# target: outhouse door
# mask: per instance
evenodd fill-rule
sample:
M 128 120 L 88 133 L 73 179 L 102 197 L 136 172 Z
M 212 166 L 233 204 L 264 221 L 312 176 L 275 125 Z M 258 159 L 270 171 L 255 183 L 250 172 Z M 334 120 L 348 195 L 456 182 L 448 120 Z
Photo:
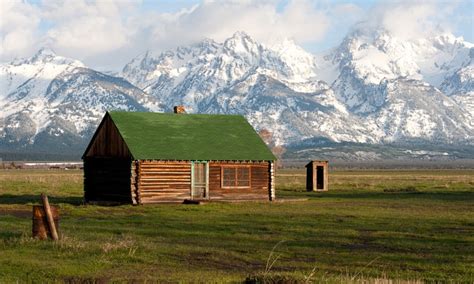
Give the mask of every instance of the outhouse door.
M 191 173 L 191 199 L 209 199 L 209 166 L 208 162 L 204 162 L 198 161 L 200 162 L 192 162 Z
M 324 183 L 325 181 L 324 166 L 315 166 L 315 178 L 316 190 L 319 191 L 323 191 L 327 188 L 326 187 Z

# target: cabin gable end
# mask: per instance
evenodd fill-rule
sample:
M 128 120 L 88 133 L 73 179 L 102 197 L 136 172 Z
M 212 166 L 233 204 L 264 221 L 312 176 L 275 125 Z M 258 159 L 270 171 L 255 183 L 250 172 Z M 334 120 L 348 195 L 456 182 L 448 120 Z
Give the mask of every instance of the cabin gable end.
M 99 157 L 134 158 L 130 151 L 120 132 L 108 112 L 106 114 L 100 124 L 93 136 L 82 158 Z

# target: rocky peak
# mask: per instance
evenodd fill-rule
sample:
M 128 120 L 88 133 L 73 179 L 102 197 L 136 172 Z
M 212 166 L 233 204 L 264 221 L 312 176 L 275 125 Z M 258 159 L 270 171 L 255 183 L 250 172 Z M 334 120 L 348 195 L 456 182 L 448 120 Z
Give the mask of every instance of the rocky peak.
M 225 41 L 223 45 L 224 51 L 232 56 L 239 58 L 250 60 L 254 59 L 260 55 L 262 48 L 260 44 L 256 42 L 247 34 L 243 32 L 236 32 L 233 36 Z
M 53 58 L 57 56 L 55 52 L 52 49 L 44 47 L 40 49 L 39 49 L 36 54 L 32 57 L 32 61 L 44 61 Z

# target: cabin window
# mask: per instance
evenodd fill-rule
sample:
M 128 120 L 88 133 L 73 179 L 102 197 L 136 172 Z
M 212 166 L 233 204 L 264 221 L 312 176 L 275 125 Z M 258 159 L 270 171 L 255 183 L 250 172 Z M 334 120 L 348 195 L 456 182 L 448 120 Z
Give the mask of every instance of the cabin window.
M 221 166 L 221 188 L 246 188 L 250 187 L 250 166 Z

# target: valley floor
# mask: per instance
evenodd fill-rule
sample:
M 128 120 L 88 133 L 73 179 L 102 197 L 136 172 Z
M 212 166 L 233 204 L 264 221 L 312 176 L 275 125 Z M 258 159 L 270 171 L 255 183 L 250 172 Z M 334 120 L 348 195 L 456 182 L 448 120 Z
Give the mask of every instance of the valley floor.
M 247 279 L 322 282 L 347 282 L 396 280 L 474 282 L 474 170 L 418 170 L 402 171 L 388 170 L 334 171 L 330 173 L 330 190 L 325 193 L 309 193 L 304 190 L 305 173 L 300 170 L 280 170 L 277 175 L 277 197 L 281 199 L 308 199 L 303 201 L 268 203 L 210 203 L 203 205 L 159 205 L 106 207 L 82 205 L 82 170 L 2 170 L 0 174 L 0 282 L 30 282 L 63 281 L 72 283 L 119 281 L 171 281 L 198 282 L 243 281 Z M 41 191 L 50 195 L 50 203 L 60 205 L 60 231 L 62 238 L 56 243 L 31 239 L 31 205 L 38 203 Z

